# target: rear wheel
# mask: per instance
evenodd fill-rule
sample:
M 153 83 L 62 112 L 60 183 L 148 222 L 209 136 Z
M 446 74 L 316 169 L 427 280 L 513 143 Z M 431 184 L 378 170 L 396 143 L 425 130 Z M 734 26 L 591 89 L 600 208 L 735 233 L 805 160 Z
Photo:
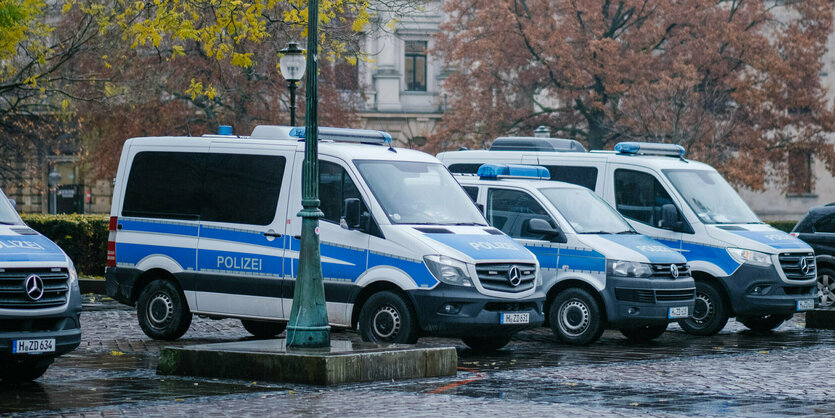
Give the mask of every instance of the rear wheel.
M 789 319 L 793 315 L 779 315 L 774 314 L 770 315 L 747 317 L 737 317 L 737 320 L 753 331 L 758 332 L 769 332 L 781 325 L 785 320 Z
M 661 336 L 667 330 L 667 324 L 662 325 L 650 325 L 633 328 L 621 328 L 620 331 L 624 336 L 631 340 L 639 342 L 646 342 L 651 341 Z
M 566 343 L 576 345 L 584 345 L 596 341 L 602 334 L 604 330 L 604 323 L 600 306 L 594 296 L 584 289 L 572 288 L 560 292 L 551 303 L 549 310 L 549 322 L 554 335 L 560 340 Z
M 361 337 L 364 341 L 380 343 L 392 343 L 413 344 L 417 342 L 419 329 L 413 313 L 405 299 L 398 294 L 390 291 L 382 291 L 371 296 L 365 303 L 360 311 L 358 324 Z
M 182 336 L 188 329 L 192 320 L 192 315 L 181 292 L 172 282 L 162 279 L 151 281 L 142 291 L 137 302 L 137 315 L 140 327 L 146 335 L 154 339 L 172 341 Z
M 833 307 L 835 304 L 835 270 L 827 267 L 823 268 L 819 268 L 817 281 L 819 302 L 821 307 Z
M 495 351 L 507 345 L 511 339 L 511 336 L 495 336 L 493 337 L 463 337 L 462 341 L 474 351 L 479 352 Z
M 686 333 L 694 335 L 707 336 L 714 335 L 723 329 L 728 320 L 728 308 L 718 288 L 714 285 L 708 282 L 702 281 L 697 281 L 696 285 L 695 304 L 693 316 L 679 321 L 679 324 Z
M 282 322 L 273 322 L 240 319 L 243 326 L 249 333 L 258 338 L 264 339 L 273 338 L 284 331 L 286 328 L 286 323 Z
M 12 364 L 5 364 L 0 370 L 0 379 L 5 383 L 23 383 L 32 381 L 42 376 L 48 368 L 50 363 L 26 361 L 20 361 Z

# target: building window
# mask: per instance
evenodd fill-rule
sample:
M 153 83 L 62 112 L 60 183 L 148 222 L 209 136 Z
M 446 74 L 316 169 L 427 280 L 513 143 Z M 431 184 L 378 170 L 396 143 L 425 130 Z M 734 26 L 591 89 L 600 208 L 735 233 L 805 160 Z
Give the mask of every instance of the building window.
M 426 52 L 427 42 L 423 41 L 405 41 L 405 67 L 406 91 L 427 91 L 427 82 L 427 57 Z
M 793 150 L 789 152 L 788 160 L 789 176 L 788 189 L 787 191 L 789 195 L 805 195 L 812 194 L 813 181 L 812 168 L 812 152 L 805 150 Z

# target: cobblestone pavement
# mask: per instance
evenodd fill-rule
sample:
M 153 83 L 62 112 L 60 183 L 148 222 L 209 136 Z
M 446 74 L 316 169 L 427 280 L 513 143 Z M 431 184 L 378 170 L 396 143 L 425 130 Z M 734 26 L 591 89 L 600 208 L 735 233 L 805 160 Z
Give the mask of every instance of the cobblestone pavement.
M 226 380 L 156 376 L 156 354 L 164 346 L 233 341 L 250 338 L 238 321 L 196 318 L 186 336 L 173 343 L 150 340 L 139 330 L 135 312 L 114 302 L 87 296 L 83 321 L 83 341 L 78 350 L 59 359 L 37 383 L 15 387 L 0 386 L 0 414 L 48 416 L 394 416 L 596 415 L 607 416 L 729 415 L 742 416 L 781 415 L 826 415 L 835 413 L 835 400 L 828 395 L 832 360 L 835 356 L 835 331 L 805 330 L 802 315 L 797 315 L 770 335 L 755 335 L 733 321 L 716 337 L 687 336 L 674 324 L 656 343 L 632 344 L 616 331 L 607 331 L 598 343 L 580 348 L 555 343 L 548 328 L 519 333 L 507 348 L 491 355 L 474 354 L 456 339 L 424 338 L 419 344 L 457 346 L 459 354 L 459 373 L 456 377 L 346 385 L 332 388 Z M 355 332 L 334 330 L 332 338 L 359 341 Z

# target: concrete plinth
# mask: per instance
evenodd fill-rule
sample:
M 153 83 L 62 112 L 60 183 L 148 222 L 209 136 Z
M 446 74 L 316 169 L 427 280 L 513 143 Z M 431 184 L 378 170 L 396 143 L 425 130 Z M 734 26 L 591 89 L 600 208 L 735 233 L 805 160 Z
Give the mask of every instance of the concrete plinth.
M 835 329 L 835 309 L 828 308 L 830 309 L 818 309 L 806 312 L 806 328 L 813 329 Z
M 455 375 L 457 367 L 457 353 L 453 347 L 417 347 L 409 345 L 386 345 L 345 341 L 332 341 L 330 349 L 286 349 L 285 339 L 274 339 L 165 348 L 160 353 L 158 373 L 165 374 L 253 380 L 324 385 L 333 385 L 354 382 L 445 376 Z

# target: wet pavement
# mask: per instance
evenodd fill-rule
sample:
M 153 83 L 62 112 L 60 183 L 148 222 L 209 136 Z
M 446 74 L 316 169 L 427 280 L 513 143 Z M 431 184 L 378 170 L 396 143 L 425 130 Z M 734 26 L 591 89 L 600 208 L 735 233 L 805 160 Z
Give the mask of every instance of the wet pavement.
M 276 416 L 299 415 L 324 416 L 550 415 L 655 416 L 684 415 L 760 416 L 765 415 L 826 415 L 835 413 L 835 397 L 830 397 L 829 383 L 833 377 L 831 364 L 835 354 L 835 331 L 804 329 L 804 317 L 799 314 L 769 335 L 755 335 L 733 321 L 716 337 L 687 336 L 675 324 L 657 341 L 645 344 L 630 343 L 616 331 L 606 331 L 599 342 L 582 348 L 555 343 L 549 329 L 539 329 L 518 334 L 507 348 L 489 355 L 472 353 L 457 339 L 424 338 L 419 344 L 457 346 L 459 354 L 459 374 L 454 377 L 321 387 L 244 381 L 156 376 L 156 355 L 164 346 L 236 341 L 251 338 L 238 321 L 196 318 L 186 336 L 173 343 L 150 340 L 139 330 L 135 312 L 106 298 L 85 296 L 82 345 L 75 352 L 59 358 L 36 384 L 0 386 L 0 415 L 47 416 Z M 356 333 L 334 330 L 332 339 L 360 341 Z

